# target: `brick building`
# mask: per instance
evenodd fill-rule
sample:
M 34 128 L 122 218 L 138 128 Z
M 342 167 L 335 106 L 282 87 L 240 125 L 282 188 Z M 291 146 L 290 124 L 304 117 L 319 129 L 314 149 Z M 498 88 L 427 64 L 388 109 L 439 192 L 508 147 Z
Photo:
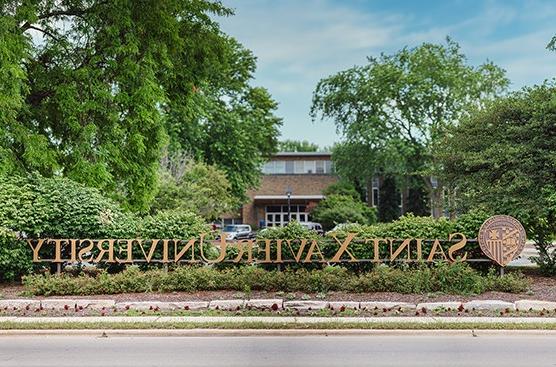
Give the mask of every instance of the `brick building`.
M 284 225 L 288 220 L 288 191 L 290 198 L 290 204 L 291 218 L 303 222 L 310 221 L 310 209 L 323 199 L 323 190 L 338 180 L 334 172 L 330 153 L 322 152 L 281 152 L 273 156 L 263 167 L 263 174 L 259 188 L 246 192 L 251 201 L 244 205 L 241 211 L 241 217 L 236 220 L 256 227 L 275 226 Z

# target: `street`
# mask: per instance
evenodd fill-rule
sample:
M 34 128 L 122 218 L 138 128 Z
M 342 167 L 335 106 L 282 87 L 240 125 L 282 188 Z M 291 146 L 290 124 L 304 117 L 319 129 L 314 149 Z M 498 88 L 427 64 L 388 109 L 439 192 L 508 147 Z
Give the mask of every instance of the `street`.
M 556 334 L 532 335 L 502 333 L 491 335 L 478 332 L 476 338 L 469 333 L 453 335 L 436 331 L 425 335 L 413 335 L 393 332 L 389 335 L 334 336 L 303 336 L 193 337 L 111 336 L 107 337 L 91 336 L 0 336 L 0 366 L 73 366 L 201 366 L 205 367 L 218 366 L 260 366 L 414 366 L 505 366 L 556 366 Z

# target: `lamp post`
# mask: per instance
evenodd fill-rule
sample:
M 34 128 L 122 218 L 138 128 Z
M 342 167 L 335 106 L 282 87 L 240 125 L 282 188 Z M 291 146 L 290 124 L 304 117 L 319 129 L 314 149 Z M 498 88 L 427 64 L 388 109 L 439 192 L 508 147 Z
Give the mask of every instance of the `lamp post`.
M 288 186 L 286 189 L 287 200 L 288 210 L 288 218 L 287 222 L 288 224 L 291 220 L 291 197 L 292 191 L 291 187 Z
M 434 218 L 441 216 L 437 212 L 436 208 L 437 202 L 436 204 L 435 196 L 437 195 L 436 191 L 438 188 L 438 181 L 436 177 L 432 176 L 431 175 L 430 179 L 432 190 L 432 194 L 430 199 L 431 207 L 431 216 Z

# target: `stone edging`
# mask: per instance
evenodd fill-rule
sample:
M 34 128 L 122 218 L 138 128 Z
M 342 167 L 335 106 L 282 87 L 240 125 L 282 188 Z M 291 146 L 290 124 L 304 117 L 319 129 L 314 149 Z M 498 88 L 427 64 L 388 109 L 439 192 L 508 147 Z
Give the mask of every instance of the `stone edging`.
M 115 309 L 119 311 L 134 310 L 144 311 L 149 310 L 157 311 L 186 310 L 196 311 L 203 310 L 221 310 L 234 311 L 243 309 L 270 310 L 276 311 L 281 310 L 308 311 L 327 309 L 343 311 L 348 310 L 377 310 L 390 311 L 394 310 L 422 312 L 438 310 L 445 311 L 496 311 L 500 310 L 521 311 L 549 311 L 556 310 L 556 302 L 533 300 L 521 300 L 514 302 L 507 302 L 499 300 L 474 300 L 467 302 L 452 301 L 448 302 L 428 302 L 416 304 L 401 302 L 367 301 L 362 302 L 342 301 L 295 300 L 287 301 L 280 299 L 252 299 L 248 300 L 238 299 L 205 301 L 191 301 L 169 302 L 153 301 L 131 302 L 118 302 L 107 299 L 48 299 L 44 300 L 22 299 L 15 299 L 11 300 L 0 300 L 0 311 L 29 310 L 33 311 L 44 310 L 64 311 L 75 310 L 95 310 L 99 311 Z

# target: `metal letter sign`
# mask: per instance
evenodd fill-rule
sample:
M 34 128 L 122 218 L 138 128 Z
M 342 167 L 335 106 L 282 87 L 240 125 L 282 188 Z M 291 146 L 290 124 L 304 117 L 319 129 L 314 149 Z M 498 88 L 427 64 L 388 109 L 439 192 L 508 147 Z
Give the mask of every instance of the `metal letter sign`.
M 447 239 L 399 238 L 357 238 L 357 233 L 348 233 L 345 237 L 339 238 L 332 232 L 329 238 L 318 239 L 253 239 L 228 242 L 223 235 L 216 241 L 206 239 L 206 234 L 201 234 L 198 238 L 180 239 L 30 239 L 26 240 L 33 251 L 33 262 L 47 261 L 57 263 L 70 262 L 111 263 L 128 264 L 136 262 L 186 263 L 217 263 L 224 262 L 262 264 L 291 262 L 302 263 L 315 263 L 422 261 L 428 262 L 443 261 L 470 261 L 466 245 L 469 241 L 463 233 L 450 233 Z M 525 243 L 525 231 L 522 225 L 514 218 L 504 215 L 497 215 L 486 220 L 481 227 L 478 236 L 479 243 L 482 250 L 490 259 L 503 266 L 507 265 L 523 250 Z M 321 249 L 324 240 L 328 246 L 337 246 L 334 253 L 327 252 L 327 259 Z M 354 246 L 369 246 L 364 258 L 359 258 Z M 213 255 L 209 257 L 208 250 L 212 248 Z

